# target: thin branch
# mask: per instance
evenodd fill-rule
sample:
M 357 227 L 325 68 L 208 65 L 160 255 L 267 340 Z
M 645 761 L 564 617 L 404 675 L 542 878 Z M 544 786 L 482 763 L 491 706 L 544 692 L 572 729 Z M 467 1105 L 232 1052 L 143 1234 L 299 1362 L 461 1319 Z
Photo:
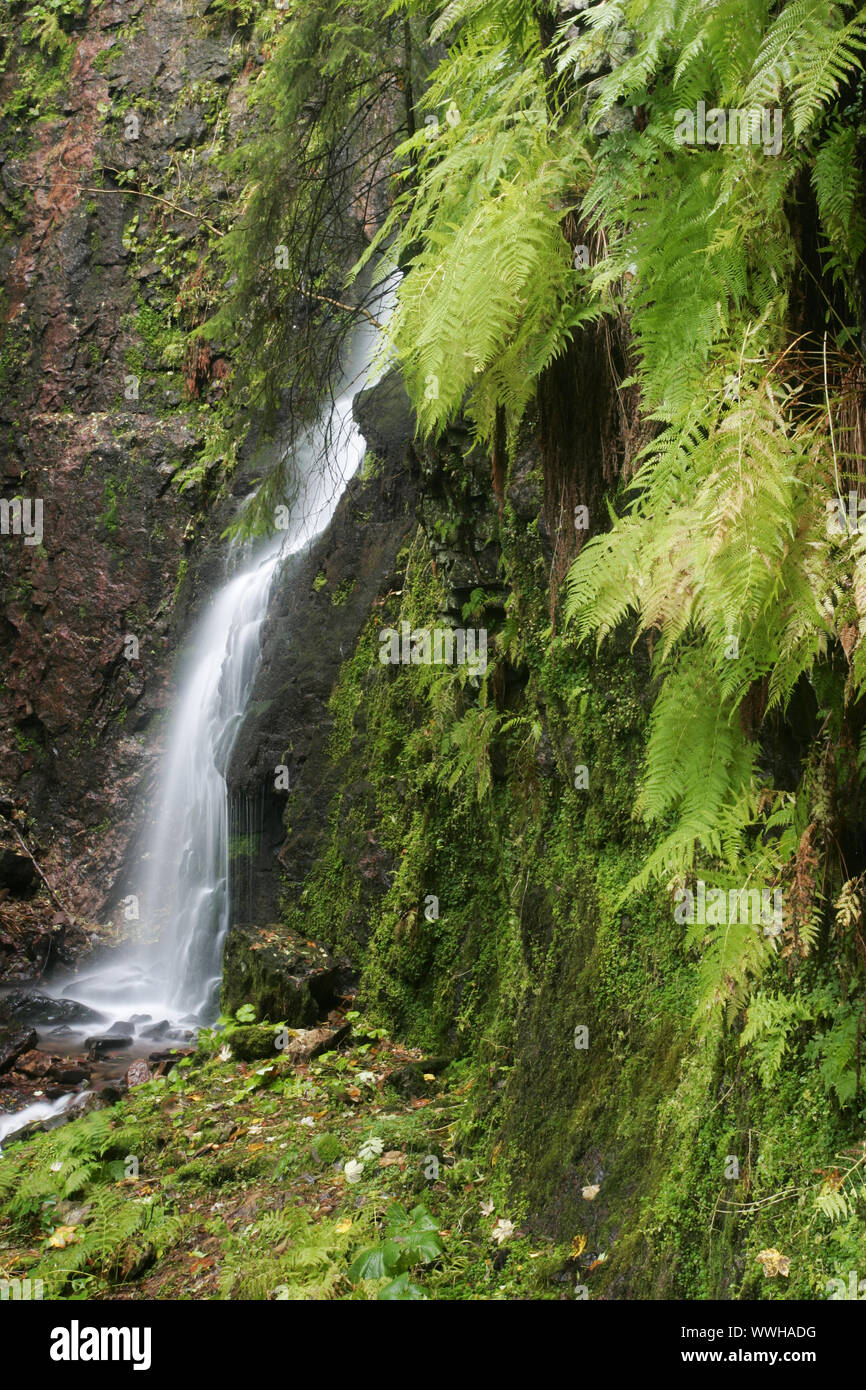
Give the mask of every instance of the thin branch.
M 80 192 L 107 195 L 116 195 L 123 196 L 128 194 L 139 197 L 147 198 L 171 209 L 176 212 L 193 220 L 205 227 L 217 238 L 221 238 L 226 234 L 207 219 L 159 195 L 153 194 L 137 187 L 121 188 L 101 188 L 83 185 L 77 185 Z M 120 172 L 113 170 L 108 170 L 108 172 Z
M 73 913 L 62 900 L 52 885 L 15 825 L 7 821 L 15 836 L 46 888 L 51 898 L 59 909 L 72 921 L 73 925 L 83 930 Z
M 382 330 L 383 326 L 370 312 L 361 305 L 350 305 L 331 297 L 307 290 L 298 285 L 292 285 L 291 290 L 314 300 L 320 301 L 353 313 L 357 312 L 363 314 L 374 328 Z
M 226 234 L 207 219 L 161 196 L 148 192 L 140 187 L 116 188 L 105 188 L 76 184 L 78 192 L 109 196 L 123 196 L 127 195 L 146 198 L 159 203 L 182 215 L 191 219 L 204 226 L 218 238 L 222 238 Z M 9 175 L 9 180 L 16 185 L 32 191 L 37 188 L 50 191 L 52 186 L 48 183 L 33 183 L 26 180 L 16 179 Z M 116 174 L 126 172 L 104 166 L 108 173 Z

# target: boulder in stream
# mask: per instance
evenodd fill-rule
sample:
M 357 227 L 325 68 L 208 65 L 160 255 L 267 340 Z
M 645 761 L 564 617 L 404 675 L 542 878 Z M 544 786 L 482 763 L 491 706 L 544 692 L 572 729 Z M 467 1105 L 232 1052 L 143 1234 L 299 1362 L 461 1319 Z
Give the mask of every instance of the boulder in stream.
M 97 1023 L 102 1022 L 103 1016 L 91 1008 L 73 999 L 57 998 L 48 995 L 21 989 L 14 989 L 0 997 L 0 1020 L 31 1025 Z
M 134 1039 L 128 1035 L 110 1034 L 97 1035 L 89 1037 L 85 1040 L 88 1060 L 93 1061 L 97 1060 L 108 1052 L 131 1046 Z

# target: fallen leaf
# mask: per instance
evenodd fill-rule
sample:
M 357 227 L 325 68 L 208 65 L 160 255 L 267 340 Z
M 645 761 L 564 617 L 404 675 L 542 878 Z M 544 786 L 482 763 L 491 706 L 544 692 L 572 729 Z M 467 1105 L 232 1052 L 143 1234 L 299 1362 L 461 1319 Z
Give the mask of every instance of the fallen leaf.
M 773 1247 L 757 1253 L 756 1260 L 761 1263 L 765 1277 L 772 1278 L 781 1275 L 788 1278 L 790 1270 L 790 1258 L 783 1255 Z
M 381 1155 L 379 1162 L 380 1167 L 399 1165 L 403 1165 L 405 1156 L 402 1151 L 394 1150 L 390 1150 Z
M 573 1258 L 579 1257 L 585 1250 L 587 1242 L 587 1238 L 585 1234 L 578 1234 L 574 1236 L 571 1245 L 571 1254 Z
M 376 1136 L 372 1136 L 365 1141 L 360 1147 L 358 1151 L 359 1158 L 363 1160 L 369 1160 L 378 1156 L 383 1152 L 384 1146 L 384 1141 L 380 1138 Z
M 436 1079 L 435 1074 L 430 1073 L 426 1073 L 422 1075 L 423 1080 L 427 1082 L 435 1082 Z
M 338 1234 L 347 1234 L 352 1228 L 353 1223 L 351 1219 L 346 1219 L 337 1223 L 335 1229 Z
M 504 1241 L 512 1236 L 515 1230 L 512 1220 L 500 1218 L 495 1224 L 491 1234 L 491 1238 L 501 1245 Z
M 596 1184 L 582 1187 L 582 1196 L 584 1200 L 593 1201 L 597 1195 L 600 1189 L 600 1185 Z
M 81 1238 L 80 1229 L 74 1226 L 66 1225 L 57 1227 L 47 1241 L 48 1248 L 64 1249 L 71 1244 L 78 1242 Z

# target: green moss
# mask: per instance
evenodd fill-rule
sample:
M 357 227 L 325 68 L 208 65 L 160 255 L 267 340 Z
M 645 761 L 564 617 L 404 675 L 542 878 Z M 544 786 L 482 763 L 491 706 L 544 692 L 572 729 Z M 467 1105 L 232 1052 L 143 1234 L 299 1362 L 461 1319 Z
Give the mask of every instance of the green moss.
M 462 1151 L 493 1173 L 493 1191 L 537 1233 L 575 1248 L 570 1274 L 595 1297 L 674 1298 L 821 1297 L 828 1277 L 855 1265 L 863 1217 L 833 1225 L 816 1207 L 820 1170 L 833 1165 L 858 1134 L 856 1109 L 827 1106 L 801 1052 L 779 1086 L 767 1091 L 733 1032 L 700 1038 L 693 1018 L 700 958 L 685 942 L 664 892 L 651 892 L 617 907 L 622 891 L 654 845 L 653 837 L 631 814 L 641 770 L 652 686 L 646 652 L 623 645 L 591 660 L 552 630 L 545 594 L 547 573 L 535 528 L 517 524 L 506 507 L 501 536 L 511 590 L 505 621 L 494 635 L 485 692 L 492 736 L 476 755 L 490 761 L 489 789 L 479 798 L 477 777 L 454 770 L 454 737 L 480 699 L 451 671 L 379 664 L 379 627 L 436 623 L 446 600 L 420 535 L 399 560 L 403 589 L 370 617 L 331 698 L 334 786 L 327 840 L 300 894 L 286 894 L 284 920 L 350 957 L 361 973 L 361 1004 L 368 1018 L 420 1046 L 465 1056 L 474 1097 L 459 1119 Z M 792 1256 L 789 1283 L 764 1278 L 756 1253 L 772 1246 Z M 507 654 L 511 682 L 498 710 L 494 703 L 495 665 Z M 578 1027 L 588 1029 L 588 1048 L 576 1047 Z M 740 1178 L 724 1176 L 736 1157 Z M 287 823 L 300 813 L 289 800 Z
M 333 606 L 342 606 L 347 600 L 356 586 L 356 579 L 353 576 L 342 581 L 332 593 L 330 601 Z
M 343 1155 L 344 1147 L 338 1135 L 331 1133 L 325 1133 L 315 1139 L 314 1153 L 321 1164 L 333 1164 Z

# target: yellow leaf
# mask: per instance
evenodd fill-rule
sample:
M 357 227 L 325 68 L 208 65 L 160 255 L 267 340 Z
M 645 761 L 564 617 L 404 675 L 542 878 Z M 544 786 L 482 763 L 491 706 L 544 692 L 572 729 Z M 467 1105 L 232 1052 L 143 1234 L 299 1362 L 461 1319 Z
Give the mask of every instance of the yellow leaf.
M 428 1073 L 423 1074 L 423 1080 L 427 1082 L 434 1082 L 436 1079 L 435 1074 Z
M 351 1219 L 346 1219 L 336 1224 L 336 1232 L 340 1234 L 347 1234 L 352 1228 L 353 1223 Z
M 773 1247 L 757 1253 L 756 1259 L 761 1263 L 765 1277 L 772 1278 L 780 1275 L 788 1278 L 790 1269 L 790 1258 L 783 1255 Z
M 64 1249 L 69 1245 L 81 1240 L 81 1236 L 77 1227 L 69 1225 L 57 1227 L 53 1232 L 47 1243 L 48 1248 Z
M 585 1234 L 578 1234 L 573 1238 L 571 1246 L 571 1253 L 573 1258 L 579 1257 L 585 1250 L 587 1242 L 587 1238 Z

